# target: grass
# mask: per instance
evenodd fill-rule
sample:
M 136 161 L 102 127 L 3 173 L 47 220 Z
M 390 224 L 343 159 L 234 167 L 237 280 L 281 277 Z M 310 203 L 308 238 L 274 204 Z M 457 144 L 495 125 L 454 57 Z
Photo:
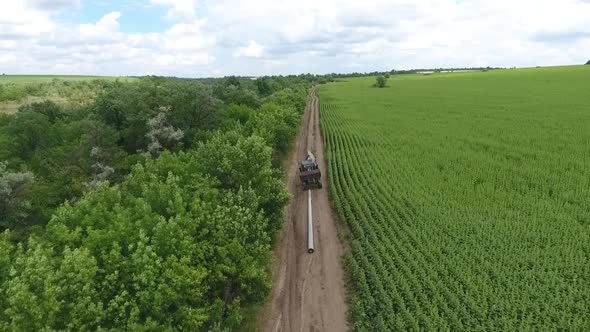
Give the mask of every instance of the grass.
M 23 105 L 43 102 L 47 100 L 52 101 L 58 104 L 63 106 L 65 105 L 69 105 L 68 100 L 64 98 L 56 96 L 45 97 L 29 96 L 24 99 L 20 101 L 6 101 L 0 102 L 0 114 L 12 114 L 18 111 L 19 107 Z
M 98 92 L 101 84 L 94 81 L 99 80 L 131 82 L 139 78 L 125 77 L 91 76 L 73 76 L 33 75 L 2 75 L 0 78 L 0 113 L 8 114 L 15 113 L 22 106 L 27 104 L 49 100 L 57 103 L 65 107 L 73 105 L 81 105 L 92 101 Z
M 0 75 L 0 84 L 22 84 L 45 83 L 49 83 L 54 80 L 71 81 L 86 81 L 98 79 L 115 80 L 133 80 L 137 78 L 125 77 L 97 76 L 82 76 L 54 75 Z
M 354 327 L 358 330 L 565 330 L 588 330 L 590 325 L 590 118 L 590 66 L 563 67 L 393 76 L 385 89 L 372 88 L 375 78 L 359 78 L 320 86 L 320 110 L 329 166 L 330 193 L 339 215 L 351 228 L 351 255 L 347 260 L 353 294 L 351 306 Z

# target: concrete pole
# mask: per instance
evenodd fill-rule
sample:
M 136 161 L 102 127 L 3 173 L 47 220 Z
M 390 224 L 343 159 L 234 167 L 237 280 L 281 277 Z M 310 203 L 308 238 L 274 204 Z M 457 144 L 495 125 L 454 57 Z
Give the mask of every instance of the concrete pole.
M 314 238 L 313 231 L 312 210 L 312 191 L 308 189 L 308 253 L 311 253 L 310 254 L 314 252 Z

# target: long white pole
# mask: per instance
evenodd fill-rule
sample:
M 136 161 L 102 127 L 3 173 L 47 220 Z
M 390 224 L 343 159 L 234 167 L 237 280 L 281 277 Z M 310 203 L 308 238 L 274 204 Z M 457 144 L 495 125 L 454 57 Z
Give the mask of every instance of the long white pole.
M 312 210 L 312 195 L 311 190 L 308 190 L 308 253 L 311 253 L 310 254 L 314 252 L 314 244 L 313 231 Z

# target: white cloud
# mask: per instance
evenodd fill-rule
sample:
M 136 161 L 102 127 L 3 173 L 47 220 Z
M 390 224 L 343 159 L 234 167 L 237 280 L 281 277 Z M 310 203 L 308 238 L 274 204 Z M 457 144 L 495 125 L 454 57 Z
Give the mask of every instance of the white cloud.
M 167 18 L 172 20 L 175 19 L 192 19 L 195 17 L 195 13 L 197 5 L 197 0 L 150 0 L 151 4 L 162 5 L 171 7 L 168 11 L 166 15 Z
M 265 61 L 275 60 L 274 72 L 288 73 L 313 71 L 322 72 L 427 67 L 456 66 L 522 66 L 572 64 L 583 62 L 590 56 L 590 19 L 590 3 L 577 0 L 522 0 L 468 1 L 446 0 L 367 0 L 363 1 L 341 0 L 309 0 L 289 1 L 253 0 L 246 3 L 229 0 L 217 0 L 208 7 L 208 18 L 217 23 L 217 30 L 223 31 L 219 42 L 232 46 L 240 45 L 240 41 L 254 39 L 265 46 Z M 252 74 L 261 68 L 236 64 L 234 69 L 244 71 L 250 69 Z
M 50 32 L 55 29 L 55 25 L 51 19 L 49 13 L 29 6 L 27 3 L 18 1 L 9 1 L 1 3 L 0 12 L 0 40 L 9 40 L 36 36 Z
M 117 32 L 119 28 L 119 20 L 121 16 L 121 12 L 112 12 L 102 17 L 99 21 L 94 24 L 84 24 L 80 25 L 79 29 L 82 36 L 92 37 L 109 35 Z
M 234 57 L 240 57 L 259 58 L 263 56 L 264 51 L 264 47 L 253 40 L 251 40 L 247 46 L 243 47 L 239 47 L 234 54 Z
M 78 6 L 79 0 L 16 0 L 0 4 L 0 72 L 43 73 L 57 72 L 99 74 L 161 74 L 182 76 L 240 74 L 248 75 L 309 72 L 360 71 L 425 67 L 470 66 L 525 66 L 585 63 L 590 57 L 590 1 L 574 0 L 471 0 L 364 0 L 252 0 L 248 1 L 228 0 L 203 1 L 193 0 L 140 0 L 152 8 L 161 9 L 171 27 L 158 33 L 126 33 L 121 31 L 119 22 L 138 19 L 132 11 L 113 12 L 96 21 L 74 26 L 58 23 L 56 9 Z
M 77 8 L 81 6 L 80 0 L 23 0 L 29 3 L 33 7 L 48 10 L 54 11 L 69 8 Z
M 8 48 L 10 53 L 0 57 L 0 72 L 25 74 L 40 73 L 86 74 L 121 75 L 144 75 L 148 74 L 193 76 L 204 74 L 203 68 L 216 60 L 211 52 L 214 47 L 215 39 L 206 35 L 202 29 L 205 21 L 197 20 L 175 24 L 166 31 L 159 33 L 130 34 L 121 32 L 119 28 L 119 21 L 122 17 L 121 12 L 113 12 L 105 15 L 93 24 L 82 24 L 76 27 L 56 26 L 49 32 L 44 34 L 40 38 L 0 39 L 0 49 Z

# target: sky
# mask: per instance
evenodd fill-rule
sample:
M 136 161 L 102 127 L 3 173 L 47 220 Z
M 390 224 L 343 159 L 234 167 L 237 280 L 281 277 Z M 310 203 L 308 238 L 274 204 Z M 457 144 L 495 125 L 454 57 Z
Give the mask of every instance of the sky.
M 83 75 L 158 75 L 188 77 L 210 77 L 230 75 L 256 76 L 281 74 L 382 71 L 396 69 L 491 66 L 520 67 L 582 64 L 590 60 L 590 0 L 247 0 L 0 0 L 0 72 L 8 74 L 60 74 Z

